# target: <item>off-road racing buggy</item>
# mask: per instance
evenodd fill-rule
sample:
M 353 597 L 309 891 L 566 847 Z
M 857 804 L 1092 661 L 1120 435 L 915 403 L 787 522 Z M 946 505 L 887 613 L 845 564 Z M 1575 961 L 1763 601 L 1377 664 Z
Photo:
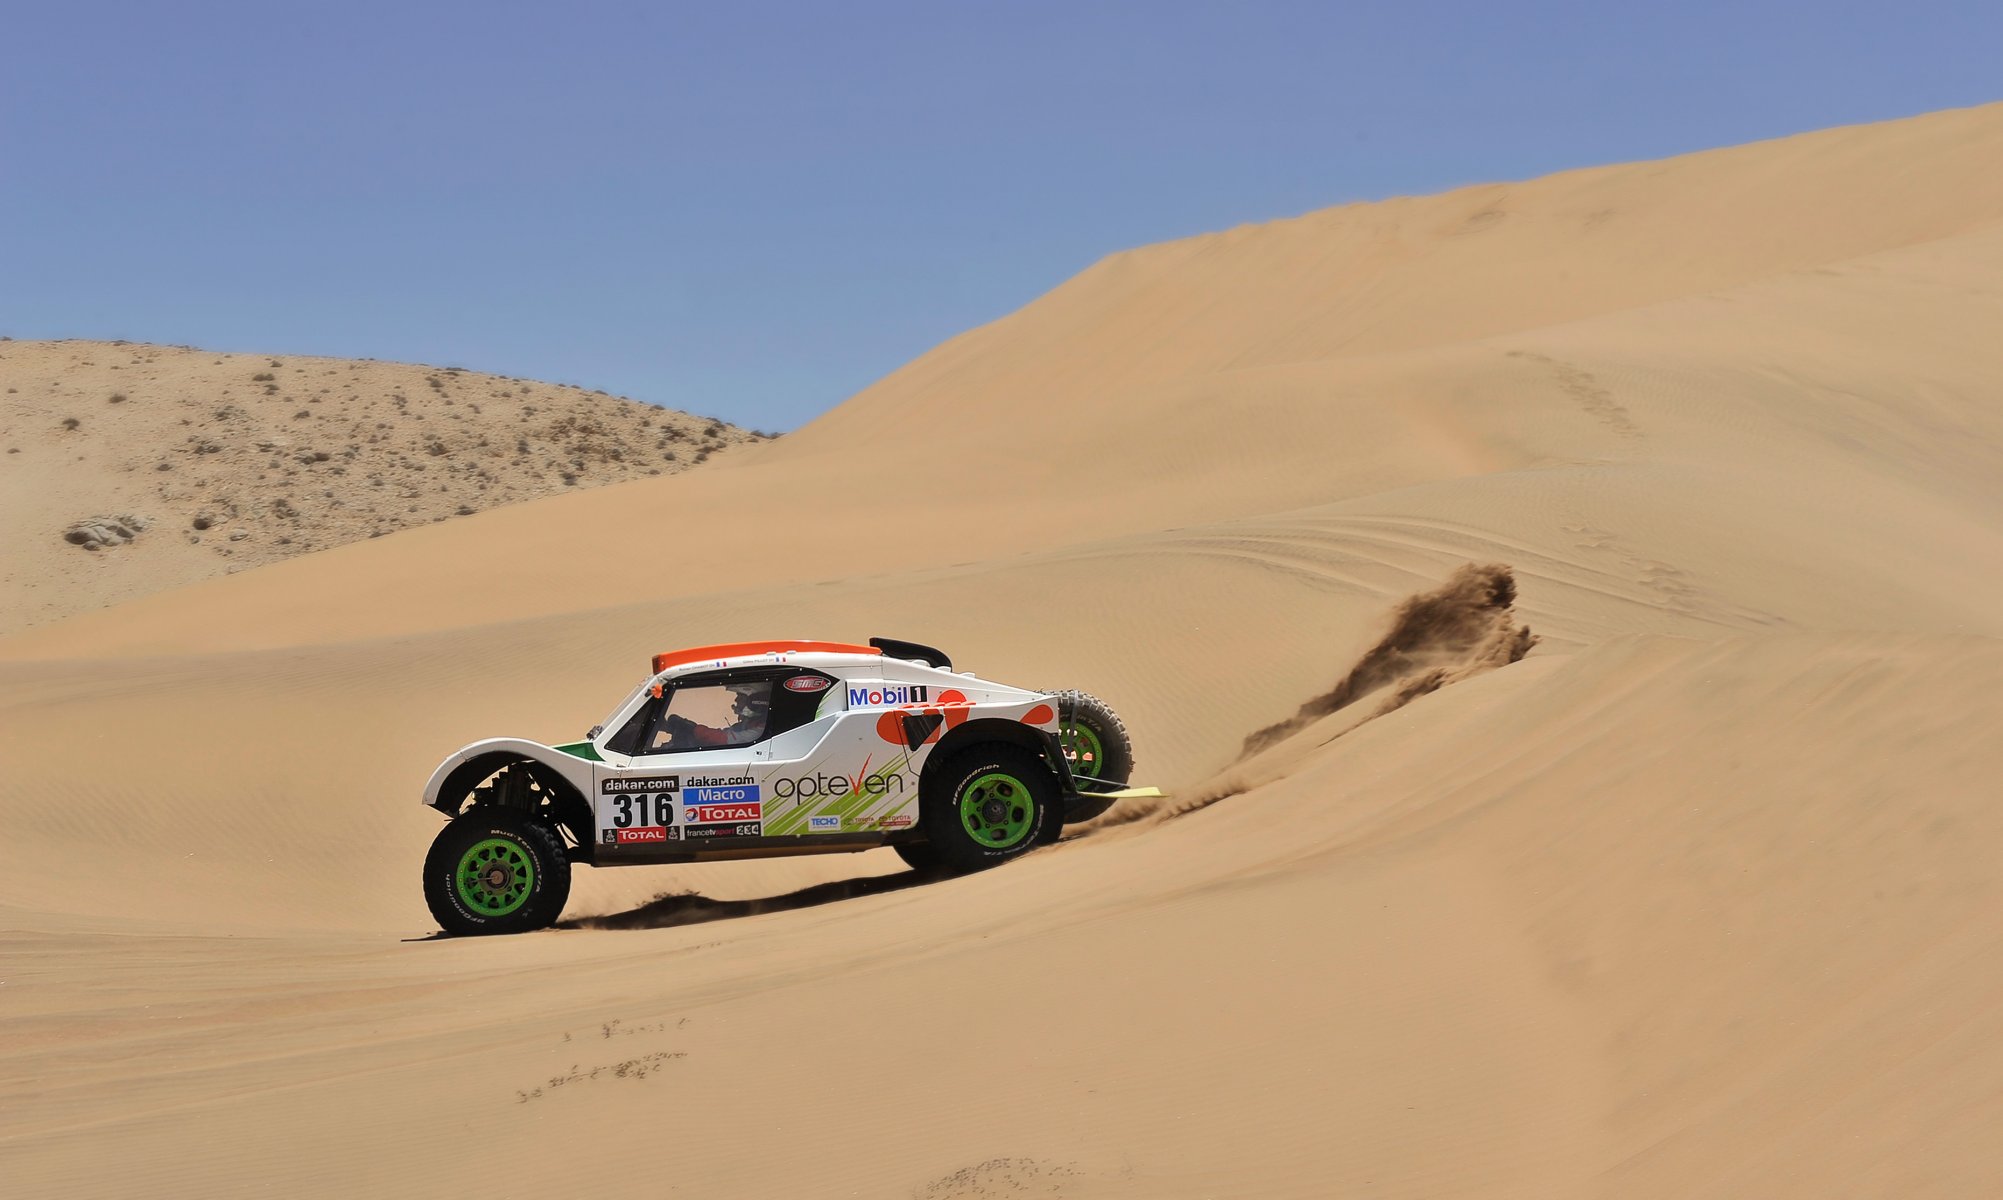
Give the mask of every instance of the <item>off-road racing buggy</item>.
M 554 923 L 567 900 L 572 865 L 613 866 L 858 851 L 889 844 L 913 868 L 961 873 L 994 865 L 1059 837 L 1064 825 L 1094 818 L 1122 798 L 1158 792 L 1127 787 L 1134 760 L 1127 732 L 1109 706 L 1079 691 L 1027 691 L 955 672 L 945 654 L 929 647 L 876 637 L 867 646 L 815 641 L 770 641 L 708 646 L 654 656 L 649 676 L 584 741 L 554 746 L 504 737 L 472 743 L 446 759 L 427 782 L 423 802 L 452 818 L 425 858 L 423 885 L 430 911 L 449 934 L 521 932 Z

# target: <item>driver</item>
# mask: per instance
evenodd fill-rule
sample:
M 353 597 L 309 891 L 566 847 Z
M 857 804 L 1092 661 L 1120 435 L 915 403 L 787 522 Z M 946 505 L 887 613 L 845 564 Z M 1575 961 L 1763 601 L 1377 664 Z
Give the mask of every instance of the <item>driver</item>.
M 678 715 L 670 715 L 666 722 L 670 740 L 668 749 L 718 748 L 751 744 L 763 736 L 769 715 L 770 699 L 770 683 L 757 682 L 729 685 L 733 694 L 731 723 L 723 728 L 715 728 Z

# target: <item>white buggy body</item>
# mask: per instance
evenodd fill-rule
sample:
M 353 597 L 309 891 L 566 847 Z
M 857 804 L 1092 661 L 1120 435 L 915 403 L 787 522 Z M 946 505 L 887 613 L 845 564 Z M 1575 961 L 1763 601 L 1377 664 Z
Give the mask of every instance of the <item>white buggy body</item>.
M 567 898 L 571 868 L 858 851 L 888 844 L 917 870 L 966 871 L 991 866 L 1059 837 L 1065 824 L 1094 817 L 1122 796 L 1133 758 L 1124 728 L 1108 707 L 1083 693 L 1030 691 L 954 671 L 942 652 L 910 643 L 874 638 L 868 646 L 808 641 L 737 643 L 656 655 L 647 678 L 582 742 L 554 745 L 516 738 L 486 739 L 464 747 L 439 765 L 425 786 L 424 803 L 453 818 L 433 843 L 423 871 L 427 903 L 443 927 L 453 933 L 517 932 L 553 923 Z
M 870 646 L 792 641 L 705 647 L 656 657 L 655 672 L 629 695 L 587 741 L 557 746 L 509 737 L 470 743 L 439 765 L 425 787 L 424 804 L 455 814 L 474 787 L 510 763 L 526 763 L 575 843 L 571 858 L 602 865 L 861 849 L 918 834 L 920 784 L 929 763 L 958 747 L 998 739 L 1042 754 L 1054 769 L 1071 821 L 1107 807 L 1098 797 L 1078 796 L 1057 744 L 1059 696 L 990 681 Z M 675 741 L 664 726 L 676 719 L 725 718 L 714 702 L 760 689 L 770 691 L 768 722 L 715 745 Z

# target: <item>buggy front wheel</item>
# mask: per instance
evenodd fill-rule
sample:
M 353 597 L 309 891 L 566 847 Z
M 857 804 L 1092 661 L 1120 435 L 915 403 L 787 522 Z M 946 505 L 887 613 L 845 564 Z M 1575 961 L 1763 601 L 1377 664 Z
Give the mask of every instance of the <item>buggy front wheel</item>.
M 555 922 L 568 898 L 570 869 L 559 835 L 548 824 L 506 809 L 477 808 L 452 820 L 433 842 L 424 864 L 423 885 L 428 908 L 443 930 L 456 935 L 514 933 L 543 928 Z

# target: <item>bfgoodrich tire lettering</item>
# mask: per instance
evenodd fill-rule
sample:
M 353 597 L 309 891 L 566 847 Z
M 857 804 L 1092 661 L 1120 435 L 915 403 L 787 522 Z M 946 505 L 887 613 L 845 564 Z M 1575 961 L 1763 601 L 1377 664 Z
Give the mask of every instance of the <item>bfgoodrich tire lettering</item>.
M 930 793 L 921 798 L 922 828 L 931 851 L 946 870 L 965 872 L 997 865 L 1034 847 L 1046 822 L 1061 820 L 1057 805 L 1057 782 L 1050 768 L 1039 756 L 1012 744 L 996 743 L 974 746 L 954 756 L 933 779 Z
M 556 830 L 543 822 L 512 810 L 477 808 L 452 820 L 434 841 L 425 861 L 423 884 L 428 907 L 442 929 L 456 935 L 515 933 L 546 927 L 556 921 L 568 897 L 571 871 Z

